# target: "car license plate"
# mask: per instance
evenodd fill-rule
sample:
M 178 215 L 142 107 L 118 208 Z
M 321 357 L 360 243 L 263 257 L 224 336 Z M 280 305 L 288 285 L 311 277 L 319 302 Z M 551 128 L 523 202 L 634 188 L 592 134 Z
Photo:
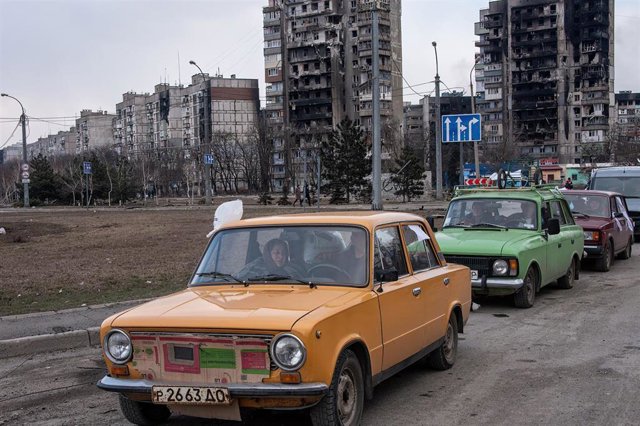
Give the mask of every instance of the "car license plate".
M 219 387 L 202 387 L 180 386 L 152 386 L 152 402 L 159 404 L 176 404 L 199 405 L 229 405 L 231 402 L 228 389 Z
M 471 270 L 471 279 L 478 279 L 478 271 L 476 270 Z

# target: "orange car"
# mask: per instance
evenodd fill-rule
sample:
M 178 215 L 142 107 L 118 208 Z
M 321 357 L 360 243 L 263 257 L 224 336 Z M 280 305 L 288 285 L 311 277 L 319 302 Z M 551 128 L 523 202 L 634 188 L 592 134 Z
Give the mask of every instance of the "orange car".
M 470 269 L 445 262 L 426 220 L 411 214 L 383 212 L 350 212 L 278 216 L 228 222 L 216 228 L 187 289 L 107 318 L 101 326 L 101 338 L 108 374 L 97 383 L 102 390 L 118 392 L 122 411 L 127 420 L 137 424 L 153 424 L 165 420 L 172 412 L 197 417 L 241 420 L 241 407 L 271 409 L 309 409 L 314 424 L 357 425 L 361 419 L 365 398 L 371 398 L 375 385 L 420 359 L 437 369 L 449 369 L 455 362 L 459 334 L 468 320 L 471 304 Z

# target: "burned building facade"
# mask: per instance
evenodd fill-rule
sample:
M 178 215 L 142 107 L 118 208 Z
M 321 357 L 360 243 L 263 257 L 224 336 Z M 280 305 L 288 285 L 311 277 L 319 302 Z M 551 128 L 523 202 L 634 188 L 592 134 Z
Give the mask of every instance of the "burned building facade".
M 382 122 L 399 130 L 402 120 L 403 105 L 402 100 L 401 0 L 368 1 L 362 0 L 341 1 L 335 0 L 269 0 L 269 5 L 263 8 L 265 72 L 267 101 L 266 106 L 267 121 L 271 126 L 274 151 L 273 166 L 274 187 L 281 188 L 285 181 L 308 180 L 314 173 L 320 144 L 344 118 L 349 118 L 368 132 L 372 125 L 372 46 L 373 40 L 372 9 L 377 8 L 378 20 L 380 108 Z
M 483 114 L 483 128 L 487 145 L 492 144 L 515 145 L 517 155 L 533 159 L 555 157 L 564 163 L 579 163 L 587 153 L 605 145 L 612 122 L 614 101 L 613 32 L 614 0 L 500 0 L 491 2 L 488 9 L 480 10 L 480 22 L 475 25 L 481 59 L 476 75 L 478 86 L 478 111 Z

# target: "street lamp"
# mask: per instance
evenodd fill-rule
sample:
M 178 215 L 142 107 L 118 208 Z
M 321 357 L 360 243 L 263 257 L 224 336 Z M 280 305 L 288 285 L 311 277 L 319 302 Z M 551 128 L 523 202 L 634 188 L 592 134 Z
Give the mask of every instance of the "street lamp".
M 204 116 L 205 120 L 204 125 L 204 141 L 205 149 L 208 150 L 211 148 L 211 128 L 210 121 L 211 117 L 210 106 L 211 80 L 205 76 L 202 70 L 195 61 L 191 60 L 188 63 L 197 67 L 205 84 L 204 105 Z M 209 162 L 205 162 L 205 201 L 207 205 L 211 205 L 211 165 Z
M 20 119 L 22 126 L 23 152 L 23 165 L 21 170 L 24 172 L 28 172 L 27 150 L 26 133 L 26 117 L 25 110 L 21 102 L 16 98 L 5 93 L 1 93 L 0 96 L 3 97 L 8 97 L 13 99 L 19 103 L 21 108 L 22 112 Z M 24 205 L 25 209 L 29 207 L 29 187 L 28 178 L 22 179 L 23 181 Z
M 436 200 L 442 200 L 442 164 L 441 141 L 441 116 L 440 93 L 440 79 L 438 67 L 437 44 L 434 40 L 431 45 L 434 47 L 436 63 L 435 88 L 436 96 L 436 120 L 435 127 L 436 138 L 435 142 L 436 146 Z
M 472 74 L 481 58 L 481 56 L 477 56 L 475 60 L 474 64 L 470 71 L 469 76 L 470 87 L 471 103 L 471 110 L 472 114 L 475 114 L 475 99 L 473 85 Z M 475 178 L 480 178 L 479 154 L 478 147 L 478 142 L 474 140 L 473 145 L 474 151 L 475 173 Z

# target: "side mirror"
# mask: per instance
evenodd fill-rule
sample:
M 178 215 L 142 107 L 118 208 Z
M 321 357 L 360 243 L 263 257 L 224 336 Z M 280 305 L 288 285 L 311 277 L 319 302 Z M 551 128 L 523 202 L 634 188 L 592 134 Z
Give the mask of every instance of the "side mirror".
M 433 232 L 436 232 L 437 230 L 437 228 L 435 226 L 435 218 L 431 216 L 430 216 L 426 218 L 429 225 Z
M 560 233 L 560 223 L 558 218 L 553 218 L 548 220 L 547 226 L 547 230 L 549 235 L 556 235 Z
M 376 273 L 376 280 L 382 283 L 383 282 L 390 282 L 397 281 L 398 279 L 398 273 L 396 269 L 397 268 L 392 268 L 388 269 L 382 270 Z

